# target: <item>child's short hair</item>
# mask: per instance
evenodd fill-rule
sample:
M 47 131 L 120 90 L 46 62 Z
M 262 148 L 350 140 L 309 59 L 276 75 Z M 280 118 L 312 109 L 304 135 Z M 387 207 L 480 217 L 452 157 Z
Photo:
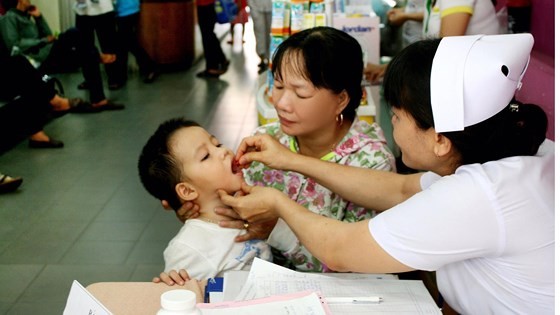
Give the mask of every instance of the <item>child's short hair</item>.
M 175 186 L 183 180 L 181 168 L 176 159 L 171 153 L 171 149 L 169 146 L 169 140 L 176 131 L 182 128 L 195 126 L 200 127 L 199 123 L 181 118 L 176 118 L 163 122 L 151 137 L 143 148 L 138 161 L 138 168 L 140 179 L 146 190 L 157 199 L 162 200 L 166 200 L 172 208 L 176 210 L 181 207 L 182 203 L 175 191 Z

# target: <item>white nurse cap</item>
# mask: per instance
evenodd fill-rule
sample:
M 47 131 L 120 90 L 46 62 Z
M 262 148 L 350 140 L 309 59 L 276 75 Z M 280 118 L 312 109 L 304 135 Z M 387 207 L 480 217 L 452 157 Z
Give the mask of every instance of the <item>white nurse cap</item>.
M 433 61 L 431 76 L 431 95 L 432 109 L 436 132 L 443 132 L 460 131 L 467 127 L 483 121 L 495 115 L 507 106 L 513 97 L 517 89 L 521 88 L 521 80 L 527 67 L 534 40 L 531 34 L 486 35 L 444 37 L 440 42 Z

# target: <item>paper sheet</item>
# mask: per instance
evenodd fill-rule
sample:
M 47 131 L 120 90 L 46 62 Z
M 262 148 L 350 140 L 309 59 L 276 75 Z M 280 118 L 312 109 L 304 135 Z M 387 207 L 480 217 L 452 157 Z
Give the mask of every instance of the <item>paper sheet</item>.
M 311 291 L 304 291 L 291 294 L 277 295 L 265 298 L 246 301 L 234 301 L 218 303 L 198 304 L 197 306 L 201 311 L 203 315 L 260 315 L 264 314 L 271 315 L 298 315 L 302 314 L 311 315 L 332 315 L 327 304 L 322 301 L 322 297 L 319 293 Z
M 64 311 L 63 310 L 63 315 L 85 314 L 106 315 L 112 315 L 112 313 L 103 305 L 81 285 L 78 281 L 74 280 L 72 284 L 71 288 Z
M 333 314 L 441 314 L 441 312 L 431 297 L 421 281 L 384 279 L 377 282 L 371 275 L 355 274 L 355 277 L 344 278 L 340 276 L 331 276 L 327 274 L 317 274 L 298 272 L 255 258 L 245 284 L 235 299 L 239 301 L 309 290 L 321 292 L 324 297 L 342 297 L 375 296 L 382 297 L 383 303 L 372 305 L 358 305 L 354 304 L 342 305 L 329 305 Z

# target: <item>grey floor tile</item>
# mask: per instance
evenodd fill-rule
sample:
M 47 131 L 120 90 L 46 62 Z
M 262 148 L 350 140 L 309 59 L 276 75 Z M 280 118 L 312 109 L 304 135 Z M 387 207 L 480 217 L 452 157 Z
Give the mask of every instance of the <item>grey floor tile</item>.
M 10 246 L 5 249 L 0 258 L 0 263 L 5 264 L 45 264 L 58 262 L 64 254 L 70 247 L 73 243 L 70 241 L 59 241 L 55 242 L 39 240 L 15 240 Z
M 66 302 L 43 301 L 39 302 L 35 301 L 29 301 L 27 302 L 17 302 L 5 315 L 27 315 L 31 314 L 52 315 L 59 315 L 63 313 Z
M 151 240 L 147 241 L 141 241 L 137 242 L 134 248 L 130 254 L 126 261 L 127 264 L 159 264 L 162 272 L 164 265 L 163 252 L 167 245 L 170 240 L 163 240 L 159 241 L 155 240 Z
M 136 267 L 129 281 L 134 282 L 149 282 L 163 270 L 163 264 L 140 264 L 136 266 Z
M 15 302 L 20 295 L 27 289 L 30 284 L 38 275 L 43 269 L 44 265 L 11 264 L 10 264 L 0 264 L 0 279 L 2 279 L 2 284 L 0 287 L 0 305 L 10 304 Z
M 71 242 L 75 241 L 80 236 L 87 226 L 88 222 L 78 222 L 62 220 L 60 219 L 56 221 L 40 221 L 40 224 L 30 226 L 26 231 L 19 239 L 19 241 L 27 241 L 31 242 L 39 240 L 46 243 L 50 242 L 54 243 L 62 241 Z
M 173 212 L 166 212 L 162 211 L 168 217 L 163 220 L 157 219 L 152 220 L 146 227 L 140 239 L 142 241 L 169 241 L 174 236 L 175 236 L 180 229 L 182 224 L 175 216 Z
M 122 221 L 118 222 L 108 221 L 104 222 L 93 222 L 84 232 L 80 237 L 81 241 L 131 241 L 138 240 L 147 223 L 143 222 L 132 222 Z
M 136 242 L 132 241 L 78 241 L 72 246 L 62 258 L 60 262 L 63 264 L 121 264 L 125 263 L 127 258 L 135 245 Z
M 85 287 L 90 284 L 98 282 L 115 281 L 128 281 L 135 266 L 121 265 L 91 264 L 84 264 L 82 265 L 47 265 L 21 296 L 18 302 L 54 302 L 65 303 L 67 297 L 71 287 L 73 280 L 77 280 Z M 96 253 L 90 253 L 91 256 Z

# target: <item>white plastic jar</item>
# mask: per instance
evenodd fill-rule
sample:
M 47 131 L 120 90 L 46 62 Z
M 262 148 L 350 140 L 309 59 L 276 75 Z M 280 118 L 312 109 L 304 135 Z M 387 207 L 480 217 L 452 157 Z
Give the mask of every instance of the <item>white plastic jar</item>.
M 157 315 L 201 315 L 200 310 L 196 306 L 196 294 L 192 291 L 181 289 L 172 290 L 165 292 L 161 295 L 161 309 L 157 313 Z

